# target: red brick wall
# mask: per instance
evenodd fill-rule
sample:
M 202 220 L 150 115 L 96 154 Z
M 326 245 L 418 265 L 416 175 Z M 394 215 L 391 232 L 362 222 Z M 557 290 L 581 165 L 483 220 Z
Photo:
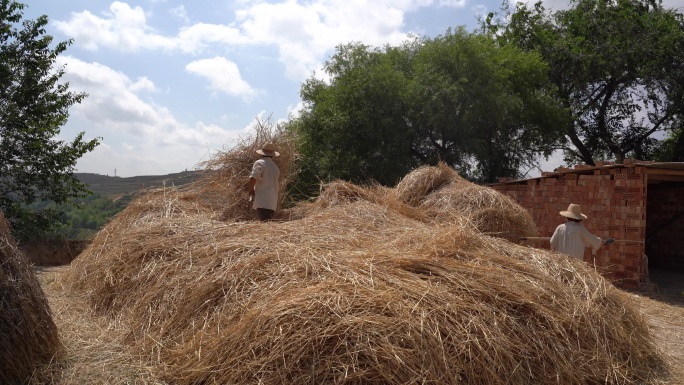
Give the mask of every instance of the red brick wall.
M 494 188 L 516 200 L 520 205 L 528 210 L 536 222 L 542 236 L 550 237 L 557 226 L 566 220 L 558 213 L 566 209 L 571 202 L 582 205 L 582 210 L 589 218 L 582 223 L 594 234 L 604 239 L 610 237 L 623 240 L 633 240 L 638 242 L 621 242 L 601 247 L 595 256 L 596 265 L 605 277 L 624 288 L 636 289 L 645 276 L 644 262 L 642 256 L 644 252 L 644 244 L 639 242 L 645 238 L 646 220 L 646 180 L 642 167 L 621 167 L 594 170 L 584 174 L 573 173 L 557 174 L 523 182 L 496 184 Z M 594 263 L 594 258 L 589 247 L 585 253 L 585 262 Z M 537 242 L 533 246 L 548 248 L 548 242 Z
M 649 260 L 649 266 L 671 269 L 684 270 L 684 183 L 662 183 L 649 185 L 648 194 L 648 203 L 646 249 Z

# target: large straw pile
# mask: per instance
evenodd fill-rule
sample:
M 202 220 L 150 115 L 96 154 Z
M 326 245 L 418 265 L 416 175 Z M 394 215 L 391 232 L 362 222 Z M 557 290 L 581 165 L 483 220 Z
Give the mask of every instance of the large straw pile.
M 73 263 L 67 282 L 75 292 L 86 296 L 95 310 L 119 324 L 125 341 L 156 368 L 161 379 L 173 384 L 404 384 L 423 383 L 446 384 L 633 384 L 654 382 L 663 365 L 646 325 L 624 295 L 581 262 L 483 235 L 470 214 L 451 213 L 443 222 L 417 212 L 449 183 L 468 183 L 450 178 L 437 189 L 434 175 L 449 174 L 442 167 L 431 174 L 431 187 L 413 183 L 416 199 L 406 198 L 406 178 L 396 189 L 366 188 L 338 182 L 325 186 L 319 199 L 290 211 L 294 220 L 268 223 L 223 221 L 197 210 L 171 211 L 169 215 L 134 215 L 135 206 L 122 213 L 128 226 L 117 226 L 117 217 Z M 168 207 L 164 201 L 154 207 Z
M 10 234 L 9 227 L 4 215 L 0 211 L 0 384 L 21 384 L 26 382 L 42 367 L 54 359 L 61 347 L 57 331 L 45 296 L 34 273 L 31 269 L 28 260 L 18 248 Z

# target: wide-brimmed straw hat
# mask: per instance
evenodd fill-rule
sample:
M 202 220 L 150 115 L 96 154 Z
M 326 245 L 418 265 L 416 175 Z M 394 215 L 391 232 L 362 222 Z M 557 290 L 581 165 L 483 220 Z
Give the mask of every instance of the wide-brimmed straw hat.
M 581 221 L 582 220 L 587 219 L 587 216 L 581 212 L 581 206 L 578 204 L 570 204 L 568 207 L 567 211 L 561 211 L 560 214 L 561 215 L 568 218 L 576 219 Z
M 275 151 L 276 149 L 275 145 L 271 143 L 267 143 L 260 149 L 255 152 L 259 154 L 266 156 L 274 156 L 276 157 L 280 155 L 279 152 Z

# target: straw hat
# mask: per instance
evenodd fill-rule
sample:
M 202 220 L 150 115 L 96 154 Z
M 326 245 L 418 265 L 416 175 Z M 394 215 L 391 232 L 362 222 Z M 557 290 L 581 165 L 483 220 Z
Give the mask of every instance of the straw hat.
M 270 143 L 266 143 L 262 148 L 263 149 L 256 150 L 257 153 L 261 155 L 268 156 L 274 156 L 276 157 L 280 155 L 279 152 L 275 151 L 276 148 L 274 144 Z
M 570 204 L 568 207 L 567 211 L 561 211 L 560 214 L 561 215 L 565 217 L 574 219 L 579 220 L 583 220 L 588 218 L 585 214 L 581 213 L 581 206 L 578 204 Z

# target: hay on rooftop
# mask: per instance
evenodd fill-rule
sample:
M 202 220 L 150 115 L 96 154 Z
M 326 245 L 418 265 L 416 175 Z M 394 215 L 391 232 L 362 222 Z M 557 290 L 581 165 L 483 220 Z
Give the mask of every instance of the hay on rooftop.
M 653 382 L 663 365 L 645 322 L 621 293 L 580 261 L 484 236 L 468 220 L 440 223 L 409 218 L 366 191 L 343 185 L 344 194 L 334 194 L 337 203 L 309 211 L 301 219 L 274 223 L 218 221 L 203 215 L 172 216 L 137 223 L 97 238 L 73 263 L 67 280 L 75 292 L 86 295 L 94 308 L 127 326 L 123 337 L 137 353 L 146 356 L 164 381 L 179 384 L 214 383 L 251 384 L 398 383 L 478 384 L 531 383 L 583 384 L 588 383 L 632 384 Z M 345 201 L 340 196 L 355 197 Z
M 53 360 L 60 351 L 61 347 L 57 329 L 53 321 L 51 312 L 46 298 L 26 256 L 20 251 L 10 233 L 9 225 L 1 211 L 0 214 L 0 384 L 25 384 L 38 371 Z

